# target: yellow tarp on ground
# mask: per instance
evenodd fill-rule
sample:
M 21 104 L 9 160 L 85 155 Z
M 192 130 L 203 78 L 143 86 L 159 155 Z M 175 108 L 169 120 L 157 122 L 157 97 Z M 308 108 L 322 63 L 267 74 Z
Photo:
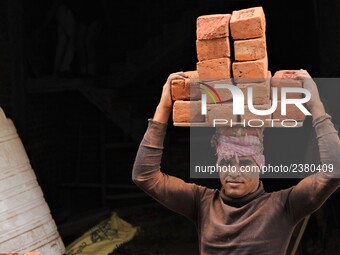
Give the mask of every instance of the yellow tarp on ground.
M 137 228 L 118 217 L 117 213 L 113 213 L 110 219 L 105 220 L 100 223 L 85 233 L 66 248 L 65 255 L 106 255 L 110 253 L 123 244 L 131 240 L 135 235 L 137 231 Z

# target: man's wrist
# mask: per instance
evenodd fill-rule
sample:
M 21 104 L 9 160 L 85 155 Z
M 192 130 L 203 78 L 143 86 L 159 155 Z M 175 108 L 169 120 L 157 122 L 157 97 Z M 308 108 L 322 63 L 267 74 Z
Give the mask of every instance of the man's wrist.
M 153 120 L 156 121 L 163 123 L 167 123 L 170 115 L 172 111 L 172 108 L 170 107 L 168 107 L 161 103 L 160 102 L 156 109 L 156 111 L 154 115 Z
M 315 103 L 314 103 L 310 106 L 309 107 L 310 110 L 312 114 L 313 120 L 314 120 L 320 117 L 325 115 L 326 113 L 323 103 L 320 101 Z
M 172 103 L 171 105 L 164 103 L 161 101 L 160 101 L 157 107 L 158 107 L 165 110 L 169 110 L 171 113 L 172 110 L 172 105 L 173 107 Z

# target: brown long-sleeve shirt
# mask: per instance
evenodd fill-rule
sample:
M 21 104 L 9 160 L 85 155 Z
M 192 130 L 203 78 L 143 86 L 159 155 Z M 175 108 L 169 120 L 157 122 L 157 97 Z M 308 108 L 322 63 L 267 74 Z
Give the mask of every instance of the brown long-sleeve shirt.
M 331 194 L 340 187 L 339 173 L 340 169 L 340 142 L 337 132 L 329 118 L 324 116 L 317 119 L 312 123 L 316 131 L 319 147 L 321 161 L 325 164 L 333 164 L 334 168 L 333 173 L 317 173 L 300 181 L 296 186 L 276 192 L 268 193 L 264 192 L 261 182 L 257 191 L 240 199 L 235 199 L 225 196 L 221 190 L 212 189 L 191 183 L 187 183 L 176 177 L 165 174 L 160 171 L 160 166 L 163 149 L 163 143 L 167 128 L 167 124 L 157 122 L 150 119 L 148 127 L 138 151 L 133 169 L 132 178 L 139 187 L 163 205 L 176 212 L 183 215 L 194 223 L 197 229 L 199 241 L 199 250 L 201 255 L 220 255 L 224 254 L 233 255 L 284 255 L 288 245 L 295 226 L 299 221 L 319 208 Z

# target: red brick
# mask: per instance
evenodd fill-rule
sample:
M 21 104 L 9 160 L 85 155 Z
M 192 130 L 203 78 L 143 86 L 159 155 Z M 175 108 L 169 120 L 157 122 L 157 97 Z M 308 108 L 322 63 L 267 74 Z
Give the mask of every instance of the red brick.
M 282 71 L 277 71 L 274 75 L 271 81 L 272 87 L 277 87 L 278 89 L 278 100 L 282 99 L 281 98 L 281 88 L 284 87 L 293 87 L 302 88 L 303 84 L 301 80 L 295 80 L 296 74 L 297 70 L 280 70 Z M 287 92 L 286 97 L 290 99 L 297 98 L 301 98 L 302 94 L 300 93 L 288 93 Z
M 245 105 L 244 111 L 244 115 L 240 115 L 241 117 L 241 121 L 246 120 L 246 122 L 249 120 L 256 119 L 263 120 L 265 124 L 266 123 L 265 119 L 272 119 L 272 114 L 266 115 L 256 115 L 251 112 L 250 111 L 247 105 Z M 267 102 L 270 104 L 264 105 L 254 105 L 254 108 L 258 110 L 266 110 L 271 108 L 271 102 Z M 260 125 L 260 122 L 253 122 L 255 123 L 251 123 L 251 125 Z
M 214 15 L 207 15 L 201 16 L 197 18 L 197 39 L 202 40 L 207 39 L 211 39 L 225 37 L 229 36 L 229 26 L 231 15 L 229 14 L 216 14 Z
M 234 62 L 232 66 L 233 70 L 233 76 L 235 80 L 236 83 L 249 83 L 265 81 L 266 77 L 267 77 L 268 67 L 268 60 L 266 56 L 264 59 L 252 61 L 238 62 Z
M 176 79 L 171 81 L 171 87 L 172 99 L 175 100 L 186 100 L 190 99 L 190 79 Z
M 230 28 L 232 37 L 234 40 L 239 39 L 248 39 L 261 37 L 265 35 L 266 25 L 265 16 L 262 7 L 256 7 L 237 11 L 233 11 L 232 16 L 230 22 Z
M 232 103 L 223 103 L 222 105 L 218 104 L 207 104 L 207 109 L 206 122 L 208 126 L 213 126 L 214 119 L 223 119 L 228 120 L 228 122 L 229 124 L 231 119 L 234 122 L 238 121 L 237 120 L 237 115 L 233 115 L 233 107 Z
M 200 122 L 204 122 L 205 120 L 205 116 L 201 114 L 201 101 L 175 101 L 173 108 L 173 121 L 179 123 L 187 123 Z
M 219 38 L 207 40 L 197 40 L 196 43 L 197 52 L 198 60 L 201 61 L 220 58 L 230 57 L 230 44 L 229 37 L 225 37 L 223 38 Z
M 183 73 L 190 79 L 198 79 L 199 75 L 198 77 L 198 73 L 195 69 L 195 71 L 187 71 Z
M 305 115 L 302 113 L 300 109 L 299 109 L 294 105 L 288 104 L 286 107 L 286 116 L 282 115 L 281 114 L 281 101 L 278 101 L 278 103 L 277 108 L 273 114 L 273 119 L 278 119 L 282 120 L 287 119 L 293 119 L 298 121 L 302 121 L 305 119 Z
M 221 80 L 209 81 L 205 81 L 204 83 L 209 85 L 209 86 L 213 87 L 219 95 L 221 99 L 222 102 L 232 101 L 232 95 L 229 89 L 221 88 L 215 88 L 215 84 L 226 84 L 231 85 L 233 84 L 231 79 L 219 79 Z M 207 100 L 207 104 L 213 104 L 214 102 L 212 98 L 207 94 Z M 208 89 L 213 95 L 217 103 L 219 102 L 219 101 L 216 95 L 209 89 Z M 207 87 L 201 84 L 201 88 L 203 88 L 207 89 Z M 206 94 L 202 89 L 201 92 L 202 93 Z
M 263 37 L 254 39 L 243 40 L 235 41 L 234 44 L 235 60 L 240 61 L 248 61 L 261 59 L 266 57 L 266 40 L 264 35 Z
M 196 86 L 195 87 L 195 83 L 198 79 L 198 75 L 197 71 L 189 71 L 187 72 L 183 72 L 189 77 L 186 79 L 176 79 L 172 80 L 171 85 L 172 99 L 175 100 L 187 100 L 200 98 L 201 93 L 198 85 Z
M 283 85 L 291 84 L 292 87 L 301 87 L 299 86 L 303 83 L 302 82 L 301 80 L 296 80 L 295 78 L 297 74 L 298 71 L 296 70 L 280 70 L 275 73 L 272 80 L 272 85 L 278 87 L 282 86 L 279 84 L 285 84 Z
M 237 87 L 241 89 L 244 95 L 245 100 L 245 104 L 247 104 L 247 100 L 248 96 L 247 91 L 248 87 L 252 87 L 253 89 L 253 104 L 256 105 L 262 105 L 269 104 L 270 100 L 271 88 L 270 84 L 271 78 L 271 73 L 269 70 L 267 74 L 267 79 L 263 82 L 257 83 L 237 84 Z
M 213 79 L 213 80 L 230 78 L 231 76 L 231 62 L 229 58 L 219 58 L 217 59 L 208 60 L 202 61 L 197 63 L 197 69 L 199 76 L 199 78 L 203 80 L 206 79 Z

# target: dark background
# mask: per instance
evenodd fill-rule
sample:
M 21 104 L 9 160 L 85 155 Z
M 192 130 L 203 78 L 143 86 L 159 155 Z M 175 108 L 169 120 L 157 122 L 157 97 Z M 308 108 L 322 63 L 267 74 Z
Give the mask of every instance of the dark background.
M 197 61 L 195 45 L 196 19 L 199 15 L 222 13 L 230 13 L 234 10 L 262 5 L 266 14 L 269 69 L 273 72 L 284 69 L 307 69 L 313 77 L 340 77 L 340 67 L 340 1 L 303 0 L 295 1 L 216 0 L 212 1 L 192 0 L 96 1 L 0 0 L 0 104 L 9 118 L 13 119 L 25 146 L 33 167 L 66 245 L 89 227 L 108 214 L 108 210 L 117 210 L 124 217 L 136 225 L 142 226 L 142 234 L 127 249 L 155 249 L 156 254 L 160 254 L 160 248 L 155 244 L 162 244 L 164 254 L 175 246 L 177 251 L 187 249 L 186 254 L 194 254 L 197 240 L 192 226 L 183 219 L 157 205 L 136 188 L 131 181 L 131 172 L 138 145 L 147 127 L 147 119 L 152 117 L 160 96 L 162 86 L 171 72 L 195 70 Z M 63 27 L 57 19 L 54 7 L 61 3 L 72 9 L 75 14 L 75 32 L 69 34 L 66 41 L 76 39 L 80 24 L 90 26 L 94 20 L 99 24 L 94 31 L 96 35 L 89 38 L 95 41 L 90 51 L 95 52 L 96 73 L 81 73 L 81 54 L 76 53 L 80 46 L 75 44 L 75 53 L 68 72 L 54 72 L 54 61 L 59 38 L 58 29 Z M 265 153 L 268 163 L 284 163 L 288 160 L 292 162 L 303 159 L 307 162 L 317 162 L 318 153 L 310 119 L 307 119 L 301 129 L 268 129 L 265 133 Z M 302 242 L 301 254 L 340 254 L 339 191 L 311 218 Z M 163 171 L 197 183 L 218 188 L 219 182 L 211 180 L 189 180 L 189 129 L 173 127 L 170 121 L 163 160 Z M 336 86 L 318 87 L 328 112 L 333 115 L 334 123 L 339 124 L 340 119 L 338 97 L 340 88 Z M 264 180 L 266 191 L 278 190 L 295 184 L 299 180 Z M 169 229 L 169 225 L 178 227 Z

